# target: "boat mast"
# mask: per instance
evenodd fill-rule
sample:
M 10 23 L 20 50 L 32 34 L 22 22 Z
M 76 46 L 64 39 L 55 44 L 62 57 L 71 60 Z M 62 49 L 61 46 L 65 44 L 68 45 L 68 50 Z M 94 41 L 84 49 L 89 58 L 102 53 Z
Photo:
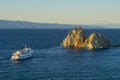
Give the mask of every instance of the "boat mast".
M 25 43 L 25 48 L 27 48 L 27 45 Z

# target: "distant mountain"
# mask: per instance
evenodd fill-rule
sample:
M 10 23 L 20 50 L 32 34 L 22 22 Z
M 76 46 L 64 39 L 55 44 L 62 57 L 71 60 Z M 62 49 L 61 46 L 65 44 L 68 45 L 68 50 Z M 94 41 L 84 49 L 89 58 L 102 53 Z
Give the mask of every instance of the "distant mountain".
M 101 26 L 105 28 L 112 28 L 110 29 L 116 28 L 120 28 L 120 24 L 98 24 L 96 25 Z
M 94 29 L 92 28 L 97 29 L 95 28 L 100 29 L 98 28 L 102 29 L 100 28 L 106 28 L 107 25 L 103 26 L 104 25 L 76 25 L 62 24 L 56 24 L 52 23 L 54 24 L 46 23 L 38 23 L 25 21 L 21 21 L 17 20 L 19 21 L 4 20 L 0 20 L 0 29 L 69 29 L 73 28 L 77 26 L 81 26 L 82 28 L 89 29 Z
M 35 29 L 33 28 L 38 29 L 45 28 L 43 29 L 50 28 L 52 29 L 53 28 L 60 28 L 58 29 L 65 28 L 72 28 L 76 26 L 74 25 L 61 24 L 57 24 L 43 23 L 39 23 L 24 21 L 18 21 L 4 20 L 0 20 L 0 29 L 28 29 L 26 28 Z

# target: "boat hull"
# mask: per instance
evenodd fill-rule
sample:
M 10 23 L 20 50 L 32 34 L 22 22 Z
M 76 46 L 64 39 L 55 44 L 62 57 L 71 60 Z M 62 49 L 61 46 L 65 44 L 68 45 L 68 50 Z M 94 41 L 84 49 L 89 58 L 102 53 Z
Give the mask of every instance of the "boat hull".
M 30 58 L 32 57 L 33 50 L 30 49 L 32 48 L 27 48 L 26 46 L 23 50 L 19 50 L 14 53 L 13 54 L 11 58 L 13 60 L 18 60 Z
M 24 59 L 31 58 L 32 57 L 32 53 L 24 55 L 20 55 L 18 59 L 21 60 L 19 59 Z

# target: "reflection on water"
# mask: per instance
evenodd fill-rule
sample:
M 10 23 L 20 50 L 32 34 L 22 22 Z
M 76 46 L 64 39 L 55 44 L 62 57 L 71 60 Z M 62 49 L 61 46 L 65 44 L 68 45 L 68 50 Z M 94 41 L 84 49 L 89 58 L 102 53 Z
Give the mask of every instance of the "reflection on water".
M 95 78 L 104 79 L 111 79 L 111 76 L 116 76 L 116 69 L 120 75 L 120 73 L 119 68 L 120 70 L 120 64 L 119 60 L 120 60 L 119 48 L 102 49 L 98 50 L 88 50 L 70 49 L 64 49 L 60 47 L 53 47 L 55 48 L 44 49 L 40 49 L 34 50 L 33 56 L 34 57 L 29 59 L 23 60 L 12 60 L 9 62 L 8 60 L 4 61 L 2 61 L 2 66 L 0 66 L 1 71 L 0 72 L 2 74 L 6 74 L 1 76 L 0 77 L 4 80 L 8 79 L 6 77 L 13 79 L 85 79 L 83 78 L 90 79 L 97 79 Z M 109 76 L 109 77 L 107 76 L 108 74 Z M 8 73 L 4 73 L 5 72 L 6 72 Z M 117 77 L 119 77 L 118 75 Z M 14 77 L 15 76 L 17 77 Z M 102 76 L 104 77 L 101 77 Z
M 109 49 L 93 50 L 89 50 L 69 49 L 65 49 L 60 47 L 60 44 L 62 41 L 66 36 L 68 30 L 59 30 L 55 29 L 51 30 L 38 30 L 30 29 L 32 30 L 25 29 L 27 30 L 14 30 L 10 29 L 12 30 L 0 30 L 0 79 L 5 80 L 66 80 L 115 80 L 119 80 L 120 78 L 120 48 L 113 47 Z M 29 59 L 23 60 L 10 60 L 11 57 L 13 52 L 22 48 L 24 44 L 26 44 L 34 50 L 33 56 L 34 57 Z M 119 44 L 120 40 L 119 36 L 120 34 L 120 30 L 93 30 L 92 29 L 86 31 L 88 35 L 92 32 L 100 32 L 104 35 L 108 37 L 112 44 Z
M 16 64 L 19 63 L 19 60 L 11 60 L 11 62 Z

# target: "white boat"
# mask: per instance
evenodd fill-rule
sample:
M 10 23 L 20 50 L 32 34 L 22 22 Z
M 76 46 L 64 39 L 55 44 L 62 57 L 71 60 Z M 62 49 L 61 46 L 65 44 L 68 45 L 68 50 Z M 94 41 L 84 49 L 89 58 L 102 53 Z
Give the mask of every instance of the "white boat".
M 13 60 L 24 59 L 32 57 L 33 50 L 31 48 L 27 48 L 25 45 L 25 48 L 23 50 L 19 50 L 14 53 L 13 54 L 11 58 Z

